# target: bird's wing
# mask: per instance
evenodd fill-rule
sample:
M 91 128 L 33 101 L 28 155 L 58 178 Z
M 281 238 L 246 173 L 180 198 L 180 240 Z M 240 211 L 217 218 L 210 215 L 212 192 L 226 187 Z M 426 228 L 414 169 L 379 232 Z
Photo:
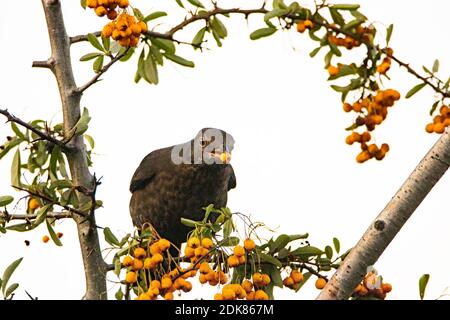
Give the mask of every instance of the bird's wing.
M 228 165 L 229 175 L 228 186 L 228 190 L 232 189 L 236 187 L 236 177 L 232 166 L 230 165 Z
M 166 161 L 165 157 L 167 153 L 168 148 L 156 150 L 147 155 L 141 162 L 139 166 L 136 170 L 131 180 L 130 187 L 130 193 L 140 189 L 144 188 L 152 179 L 155 175 L 161 168 L 161 167 Z

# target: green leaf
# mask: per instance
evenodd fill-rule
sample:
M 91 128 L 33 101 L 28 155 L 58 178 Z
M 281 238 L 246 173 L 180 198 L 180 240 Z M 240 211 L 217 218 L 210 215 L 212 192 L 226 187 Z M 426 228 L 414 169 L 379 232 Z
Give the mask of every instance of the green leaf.
M 15 122 L 11 122 L 11 127 L 13 131 L 17 136 L 20 139 L 24 141 L 26 141 L 28 140 L 26 136 L 20 131 Z
M 151 38 L 151 40 L 152 44 L 159 48 L 163 49 L 166 53 L 173 54 L 175 53 L 176 49 L 175 45 L 174 45 L 173 41 L 165 39 Z
M 4 295 L 4 298 L 8 298 L 19 286 L 19 284 L 17 283 L 15 283 L 13 284 L 6 289 L 6 291 Z
M 325 248 L 325 251 L 324 249 L 327 258 L 330 259 L 332 258 L 333 254 L 333 249 L 331 248 L 332 247 L 327 245 Z
M 407 99 L 411 97 L 415 94 L 420 90 L 426 86 L 426 83 L 422 83 L 420 84 L 419 84 L 415 86 L 411 89 L 409 90 L 405 96 L 406 100 Z
M 269 269 L 269 275 L 274 286 L 280 287 L 281 288 L 283 287 L 283 283 L 280 271 L 278 268 L 274 267 L 273 267 Z
M 317 256 L 323 254 L 323 251 L 318 248 L 311 246 L 303 246 L 305 247 L 300 247 L 291 252 L 291 254 L 303 257 Z
M 73 130 L 75 129 L 75 135 L 81 135 L 88 130 L 88 125 L 91 119 L 88 109 L 85 106 L 82 113 Z
M 309 234 L 307 233 L 303 234 L 299 234 L 289 235 L 290 241 L 293 241 L 301 239 L 305 239 L 309 237 Z
M 200 46 L 203 41 L 205 33 L 207 28 L 205 27 L 204 27 L 200 29 L 194 37 L 192 41 L 192 45 L 196 46 Z
M 108 243 L 112 245 L 119 246 L 119 242 L 115 235 L 113 233 L 110 229 L 109 227 L 105 227 L 103 230 L 104 235 L 105 239 Z
M 80 61 L 88 61 L 103 55 L 104 54 L 96 52 L 94 53 L 90 53 L 83 55 L 80 59 Z
M 267 254 L 261 253 L 260 252 L 260 257 L 261 261 L 269 263 L 274 265 L 280 268 L 281 266 L 282 268 L 282 264 L 279 260 L 272 256 Z
M 264 16 L 264 21 L 267 23 L 269 23 L 270 19 L 277 17 L 280 17 L 287 14 L 290 10 L 287 8 L 282 9 L 280 8 L 275 8 L 275 9 L 271 11 L 266 13 Z
M 111 42 L 109 37 L 104 38 L 106 37 L 101 36 L 102 44 L 106 52 L 109 52 L 111 46 Z
M 364 21 L 365 20 L 355 19 L 351 21 L 344 25 L 342 28 L 345 30 L 351 29 L 363 23 Z
M 340 249 L 340 242 L 335 236 L 333 239 L 333 243 L 336 253 L 338 253 L 339 255 Z
M 386 43 L 388 44 L 390 41 L 392 34 L 394 26 L 393 24 L 390 24 L 388 28 L 387 27 L 386 38 Z
M 356 10 L 360 8 L 360 5 L 358 4 L 337 4 L 330 7 L 337 10 Z
M 271 252 L 277 252 L 281 249 L 286 247 L 287 244 L 291 241 L 289 236 L 285 234 L 283 234 L 279 236 L 278 237 L 274 242 L 271 247 L 271 250 L 273 247 L 273 251 L 272 249 Z
M 219 242 L 218 246 L 236 246 L 238 243 L 239 245 L 240 239 L 237 237 L 229 237 Z
M 430 116 L 432 116 L 436 109 L 439 103 L 439 101 L 435 101 L 432 106 L 430 110 Z
M 225 26 L 217 17 L 213 17 L 213 18 L 211 21 L 211 27 L 216 31 L 218 36 L 222 39 L 224 39 L 228 34 L 227 30 Z
M 318 53 L 323 47 L 324 46 L 321 46 L 314 49 L 314 50 L 309 53 L 309 54 L 311 58 L 315 57 Z
M 118 290 L 115 294 L 116 301 L 117 300 L 122 300 L 124 296 L 123 292 L 122 291 L 121 287 L 120 286 Z
M 200 1 L 196 0 L 187 0 L 189 3 L 197 7 L 204 8 L 205 8 L 203 4 Z
M 419 295 L 421 300 L 423 300 L 425 295 L 425 291 L 429 280 L 430 276 L 429 274 L 424 274 L 420 277 L 419 282 Z
M 12 201 L 13 203 L 14 198 L 11 196 L 0 196 L 0 207 L 3 207 L 11 203 Z
M 95 73 L 99 73 L 103 67 L 104 57 L 103 55 L 99 56 L 94 60 L 93 66 L 93 69 Z
M 156 11 L 146 16 L 143 20 L 145 22 L 151 21 L 164 16 L 167 16 L 167 13 L 162 11 Z
M 175 0 L 178 5 L 182 8 L 184 8 L 184 6 L 182 2 L 180 1 L 182 0 Z
M 95 145 L 95 141 L 94 141 L 93 137 L 87 134 L 85 134 L 84 137 L 87 141 L 89 144 L 91 149 L 94 149 Z
M 211 29 L 213 37 L 215 40 L 218 47 L 222 47 L 222 43 L 219 36 L 215 30 L 213 29 Z
M 80 4 L 84 10 L 85 8 L 86 10 L 86 0 L 80 0 Z
M 168 59 L 176 63 L 186 67 L 191 67 L 191 68 L 195 67 L 195 63 L 189 60 L 188 60 L 176 55 L 167 53 L 163 53 L 164 56 Z
M 274 9 L 275 8 L 279 8 L 284 9 L 288 8 L 287 5 L 282 1 L 284 0 L 274 0 L 272 5 Z
M 60 240 L 54 230 L 49 221 L 49 219 L 46 219 L 46 222 L 47 228 L 51 238 L 53 241 L 57 246 L 62 246 L 62 244 Z
M 439 60 L 437 59 L 436 58 L 433 64 L 432 71 L 434 73 L 435 73 L 439 71 Z
M 94 34 L 90 33 L 88 33 L 87 38 L 90 43 L 92 46 L 100 51 L 105 52 L 104 48 L 102 46 Z
M 2 287 L 1 287 L 3 294 L 5 294 L 7 285 L 10 278 L 14 272 L 21 262 L 22 262 L 23 258 L 19 258 L 10 264 L 5 270 L 2 277 Z
M 22 185 L 20 180 L 21 174 L 21 162 L 20 151 L 21 150 L 17 149 L 12 161 L 11 170 L 11 185 L 14 186 L 21 187 Z
M 130 48 L 125 49 L 127 50 L 124 56 L 121 58 L 120 59 L 121 62 L 125 62 L 129 60 L 133 55 L 135 51 L 135 49 L 130 47 Z
M 35 213 L 37 214 L 36 218 L 33 222 L 33 224 L 30 230 L 35 228 L 41 224 L 46 218 L 47 216 L 47 212 L 51 209 L 53 205 L 52 204 L 48 204 L 44 206 L 38 209 L 39 210 Z
M 181 218 L 181 223 L 186 226 L 192 228 L 196 227 L 197 223 L 196 221 L 189 219 L 185 218 Z
M 159 81 L 157 67 L 153 56 L 150 51 L 149 52 L 146 59 L 144 60 L 143 65 L 143 71 L 144 73 L 142 74 L 144 79 L 151 84 L 158 84 Z
M 143 20 L 144 18 L 144 17 L 141 11 L 138 9 L 134 7 L 132 8 L 134 16 L 139 20 Z
M 345 24 L 345 21 L 343 17 L 339 12 L 338 10 L 332 7 L 329 7 L 330 14 L 332 18 L 335 23 L 341 26 Z
M 226 221 L 223 226 L 223 234 L 224 238 L 228 238 L 230 235 L 234 227 L 233 223 L 231 219 L 230 219 Z
M 265 37 L 269 36 L 275 33 L 277 30 L 276 28 L 266 27 L 267 28 L 263 28 L 256 30 L 250 34 L 250 39 L 252 40 L 256 40 Z
M 20 232 L 24 232 L 29 231 L 33 229 L 32 225 L 28 222 L 24 222 L 26 223 L 23 223 L 12 225 L 7 226 L 6 229 L 9 230 Z

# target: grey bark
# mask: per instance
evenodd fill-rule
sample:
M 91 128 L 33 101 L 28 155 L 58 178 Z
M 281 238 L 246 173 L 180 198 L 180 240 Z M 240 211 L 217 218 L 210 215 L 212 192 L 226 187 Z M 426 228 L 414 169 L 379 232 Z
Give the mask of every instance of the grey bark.
M 386 206 L 371 224 L 363 236 L 352 250 L 321 292 L 317 298 L 318 300 L 339 299 L 348 299 L 357 285 L 365 275 L 368 267 L 374 265 L 383 252 L 423 200 L 447 170 L 450 164 L 450 129 L 447 130 L 425 156 Z
M 51 47 L 51 57 L 47 60 L 48 66 L 54 74 L 58 85 L 62 105 L 64 133 L 69 140 L 71 130 L 75 125 L 80 117 L 80 105 L 81 95 L 78 91 L 74 78 L 70 56 L 70 39 L 66 32 L 61 7 L 60 0 L 41 0 L 45 12 Z M 88 217 L 73 216 L 77 226 L 79 239 L 86 279 L 86 288 L 85 299 L 107 299 L 106 284 L 106 265 L 102 257 L 94 214 L 90 213 Z M 70 151 L 65 151 L 74 185 L 81 186 L 91 190 L 94 186 L 94 179 L 88 168 L 85 145 L 82 136 L 74 136 L 69 143 Z M 84 203 L 89 202 L 90 198 L 79 192 L 80 206 Z

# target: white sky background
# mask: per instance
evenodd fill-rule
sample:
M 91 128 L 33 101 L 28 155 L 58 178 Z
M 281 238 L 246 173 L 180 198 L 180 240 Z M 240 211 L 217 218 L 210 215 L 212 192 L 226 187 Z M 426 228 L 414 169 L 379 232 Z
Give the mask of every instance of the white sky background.
M 344 250 L 354 245 L 369 225 L 439 136 L 424 133 L 425 124 L 430 121 L 428 112 L 433 100 L 433 92 L 425 89 L 411 100 L 401 100 L 391 109 L 388 118 L 375 132 L 377 143 L 388 142 L 392 149 L 382 162 L 370 161 L 363 165 L 355 163 L 358 146 L 348 147 L 344 141 L 352 116 L 342 111 L 339 95 L 330 88 L 323 65 L 323 53 L 312 59 L 307 55 L 316 45 L 307 36 L 293 32 L 279 32 L 274 36 L 254 42 L 249 40 L 248 34 L 262 25 L 262 17 L 252 17 L 249 24 L 241 17 L 223 19 L 230 34 L 220 49 L 210 40 L 212 50 L 203 54 L 181 46 L 177 53 L 196 62 L 196 69 L 189 69 L 167 62 L 160 72 L 160 84 L 152 87 L 143 81 L 137 85 L 133 82 L 136 60 L 114 66 L 99 83 L 87 90 L 81 104 L 89 108 L 92 118 L 88 132 L 97 140 L 93 172 L 103 177 L 103 184 L 99 187 L 98 198 L 104 200 L 104 208 L 96 212 L 99 226 L 109 226 L 119 236 L 133 230 L 128 211 L 130 178 L 142 158 L 152 150 L 188 140 L 202 127 L 211 126 L 226 130 L 234 136 L 236 144 L 232 162 L 237 176 L 237 188 L 230 192 L 228 205 L 232 210 L 247 213 L 283 233 L 310 233 L 310 243 L 320 247 L 330 244 L 333 236 L 338 237 Z M 48 59 L 50 51 L 44 15 L 39 1 L 14 2 L 6 1 L 0 27 L 0 106 L 26 120 L 39 118 L 59 122 L 61 118 L 59 97 L 54 79 L 48 70 L 31 68 L 32 61 Z M 448 204 L 449 174 L 443 177 L 378 261 L 376 268 L 394 288 L 388 299 L 418 299 L 418 278 L 425 272 L 431 275 L 426 298 L 435 299 L 450 285 L 449 261 L 450 221 Z M 84 276 L 74 224 L 69 220 L 57 225 L 56 230 L 64 233 L 62 248 L 39 240 L 47 232 L 45 226 L 32 233 L 9 233 L 0 236 L 0 271 L 22 255 L 25 259 L 12 280 L 20 283 L 16 298 L 27 299 L 24 289 L 41 299 L 78 299 L 84 294 Z M 450 48 L 442 34 L 448 27 L 449 1 L 376 1 L 360 0 L 360 4 L 364 13 L 383 31 L 383 24 L 395 23 L 391 44 L 396 55 L 420 71 L 423 64 L 431 66 L 435 58 L 441 58 L 442 79 L 448 77 Z M 69 35 L 83 34 L 101 29 L 107 19 L 98 19 L 91 10 L 84 12 L 77 1 L 63 1 L 63 10 Z M 81 85 L 93 76 L 90 62 L 77 62 L 80 56 L 93 50 L 85 43 L 72 46 L 72 56 L 77 83 Z M 389 73 L 393 80 L 384 84 L 400 91 L 402 96 L 418 81 L 395 66 Z M 0 195 L 13 194 L 9 185 L 11 154 L 0 162 Z M 276 293 L 276 297 L 288 299 L 313 299 L 318 293 L 311 282 L 296 295 L 287 289 Z M 145 12 L 175 8 L 170 1 L 135 1 L 131 3 Z M 224 7 L 257 5 L 260 1 L 222 1 Z M 200 27 L 196 26 L 176 36 L 189 41 Z M 10 131 L 10 125 L 0 124 L 1 141 Z M 180 21 L 184 13 L 179 10 L 173 22 Z M 211 299 L 214 289 L 200 295 Z M 170 20 L 163 20 L 161 28 L 168 28 Z M 24 246 L 24 239 L 31 240 L 31 247 Z M 184 297 L 199 296 L 198 292 Z

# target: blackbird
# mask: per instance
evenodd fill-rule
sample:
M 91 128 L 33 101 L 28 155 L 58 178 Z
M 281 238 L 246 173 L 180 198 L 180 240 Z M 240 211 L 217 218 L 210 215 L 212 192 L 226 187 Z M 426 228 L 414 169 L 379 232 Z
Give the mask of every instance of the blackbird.
M 202 128 L 192 140 L 181 144 L 156 150 L 148 154 L 142 161 L 136 170 L 131 180 L 130 189 L 132 194 L 130 204 L 130 213 L 134 224 L 139 230 L 150 224 L 160 236 L 169 240 L 178 248 L 186 241 L 187 234 L 191 229 L 181 223 L 181 217 L 193 220 L 201 220 L 204 216 L 204 207 L 213 204 L 216 208 L 225 207 L 227 203 L 227 192 L 236 186 L 236 178 L 232 167 L 229 163 L 234 145 L 234 138 L 223 130 L 212 128 Z

